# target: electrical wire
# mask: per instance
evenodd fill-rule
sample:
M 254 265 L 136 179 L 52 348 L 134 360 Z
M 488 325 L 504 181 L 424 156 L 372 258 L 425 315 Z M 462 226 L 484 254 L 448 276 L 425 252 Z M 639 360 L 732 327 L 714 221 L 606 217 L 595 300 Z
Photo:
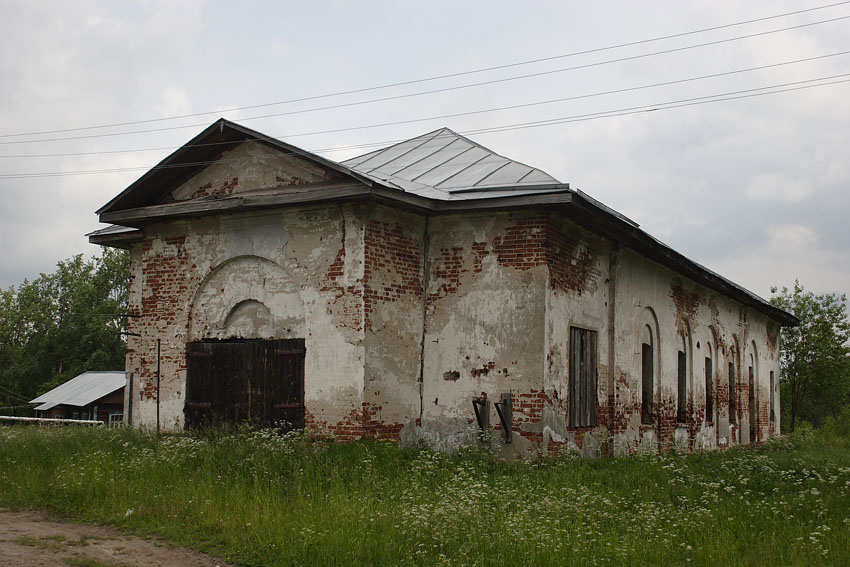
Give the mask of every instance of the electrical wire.
M 29 403 L 29 400 L 24 396 L 7 388 L 3 386 L 0 386 L 0 393 L 7 397 L 17 398 L 19 400 Z
M 817 84 L 804 84 L 843 77 L 850 77 L 850 73 L 756 88 L 639 106 L 564 117 L 477 129 L 463 131 L 458 133 L 466 135 L 493 133 L 552 125 L 614 117 L 724 101 L 741 99 L 800 90 L 849 82 L 850 78 Z M 20 179 L 69 176 L 151 170 L 159 170 L 202 166 L 230 161 L 224 160 L 203 161 L 177 164 L 163 164 L 152 167 L 136 167 L 57 172 L 46 172 L 23 174 L 1 174 L 0 179 Z M 312 153 L 320 154 L 361 148 L 391 145 L 405 140 L 388 141 L 311 150 Z
M 421 122 L 496 112 L 544 105 L 635 91 L 733 75 L 819 60 L 850 54 L 850 50 L 789 61 L 734 70 L 650 84 L 559 98 L 492 108 L 417 118 L 372 124 L 306 132 L 285 135 L 286 139 L 342 132 L 346 132 Z M 171 147 L 122 150 L 111 150 L 96 152 L 82 152 L 47 154 L 22 154 L 0 155 L 0 159 L 7 158 L 31 158 L 64 157 L 112 154 L 175 149 L 182 146 L 169 146 Z M 231 142 L 211 142 L 202 144 L 192 144 L 192 148 L 221 145 L 226 145 Z
M 660 55 L 673 53 L 762 36 L 849 19 L 848 15 L 810 23 L 730 38 L 631 56 L 557 69 L 485 81 L 404 94 L 314 108 L 240 118 L 240 122 L 316 112 L 411 98 L 476 87 L 520 80 L 629 61 Z M 27 144 L 113 137 L 178 130 L 206 126 L 205 123 L 128 131 L 30 140 L 12 140 L 0 141 L 0 145 Z
M 647 105 L 597 113 L 540 121 L 520 123 L 515 125 L 495 127 L 465 131 L 464 134 L 473 135 L 507 131 L 576 122 L 629 115 L 633 114 L 678 108 L 732 100 L 736 100 L 813 88 L 818 87 L 850 82 L 850 78 L 811 85 L 798 86 L 780 89 L 778 87 L 840 77 L 850 77 L 850 73 L 823 78 L 758 88 L 717 95 L 710 95 L 677 101 L 670 101 L 656 105 Z M 772 88 L 778 89 L 767 92 L 753 92 Z
M 356 89 L 273 102 L 232 108 L 224 110 L 208 111 L 174 116 L 63 129 L 9 134 L 0 134 L 0 138 L 51 134 L 126 126 L 167 121 L 269 107 L 361 93 L 410 85 L 516 67 L 634 46 L 734 27 L 816 11 L 850 4 L 850 0 L 763 17 L 710 27 L 603 47 L 590 49 L 477 69 L 446 74 Z
M 411 119 L 327 130 L 306 132 L 285 135 L 286 139 L 316 135 L 360 130 L 460 117 L 557 103 L 648 89 L 663 86 L 667 86 L 773 68 L 823 59 L 850 54 L 849 50 L 830 54 L 741 69 L 693 77 L 624 88 L 533 102 L 500 107 Z M 70 157 L 140 152 L 145 151 L 176 149 L 182 146 L 172 146 L 168 147 L 101 151 L 97 152 L 75 152 L 71 153 L 0 155 L 0 159 L 7 158 L 27 158 Z M 232 142 L 213 142 L 192 145 L 193 148 L 230 144 Z

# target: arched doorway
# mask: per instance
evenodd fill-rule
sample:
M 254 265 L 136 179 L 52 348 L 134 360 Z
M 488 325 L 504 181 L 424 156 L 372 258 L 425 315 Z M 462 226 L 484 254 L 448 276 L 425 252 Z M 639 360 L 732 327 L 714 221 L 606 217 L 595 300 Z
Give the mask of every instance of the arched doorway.
M 297 285 L 287 271 L 277 263 L 257 256 L 240 256 L 223 263 L 207 276 L 193 298 L 187 346 L 184 416 L 187 429 L 213 423 L 252 423 L 260 427 L 303 428 L 305 419 L 304 389 L 305 373 L 305 325 L 304 304 Z

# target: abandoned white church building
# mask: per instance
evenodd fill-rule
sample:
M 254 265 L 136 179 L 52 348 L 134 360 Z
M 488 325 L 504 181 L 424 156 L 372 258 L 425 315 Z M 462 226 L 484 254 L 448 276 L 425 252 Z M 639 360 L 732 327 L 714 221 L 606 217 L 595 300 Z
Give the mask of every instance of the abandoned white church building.
M 491 429 L 493 442 L 506 457 L 573 449 L 590 456 L 679 447 L 694 449 L 760 442 L 779 432 L 779 328 L 799 322 L 791 315 L 656 241 L 630 220 L 539 170 L 506 158 L 445 128 L 339 163 L 224 120 L 218 120 L 98 210 L 100 221 L 115 225 L 88 235 L 93 243 L 130 249 L 131 262 L 125 414 L 132 425 L 176 430 L 222 419 L 303 428 L 311 435 L 349 441 L 360 437 L 430 442 L 442 448 L 471 442 L 479 428 Z

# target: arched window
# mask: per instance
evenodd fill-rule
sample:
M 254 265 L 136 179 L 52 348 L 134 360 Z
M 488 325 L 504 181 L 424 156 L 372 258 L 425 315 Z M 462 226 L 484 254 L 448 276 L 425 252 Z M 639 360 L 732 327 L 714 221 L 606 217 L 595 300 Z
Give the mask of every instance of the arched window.
M 770 372 L 770 420 L 775 422 L 775 379 L 774 372 L 772 369 Z
M 755 351 L 755 344 L 753 344 L 748 359 L 748 381 L 750 433 L 750 443 L 756 443 L 757 439 L 757 423 L 758 415 L 757 408 L 756 385 L 756 359 L 754 355 Z
M 652 410 L 652 405 L 654 398 L 654 346 L 652 328 L 648 325 L 644 325 L 642 332 L 641 364 L 642 384 L 641 421 L 645 424 L 652 423 L 653 419 Z
M 729 398 L 729 419 L 730 423 L 735 423 L 737 420 L 737 405 L 736 401 L 737 395 L 735 372 L 734 362 L 730 361 L 728 364 Z
M 677 369 L 677 422 L 685 422 L 687 418 L 687 364 L 688 342 L 687 338 L 684 334 L 680 334 Z
M 735 360 L 738 353 L 737 344 L 737 337 L 733 337 L 733 344 L 730 348 L 729 354 L 728 371 L 729 405 L 729 423 L 737 423 L 737 399 L 738 395 L 737 390 L 737 384 L 735 368 Z
M 714 419 L 713 371 L 712 349 L 710 344 L 707 341 L 706 346 L 706 351 L 704 371 L 705 377 L 705 418 L 708 423 L 713 423 Z

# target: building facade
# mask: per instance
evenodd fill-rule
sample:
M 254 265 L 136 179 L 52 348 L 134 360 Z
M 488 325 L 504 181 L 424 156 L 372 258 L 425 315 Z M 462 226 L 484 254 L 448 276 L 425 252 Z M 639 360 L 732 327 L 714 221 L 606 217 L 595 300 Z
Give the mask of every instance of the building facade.
M 639 450 L 694 449 L 760 442 L 779 432 L 779 327 L 796 324 L 795 318 L 654 240 L 631 221 L 537 169 L 509 160 L 445 129 L 338 164 L 221 119 L 99 210 L 101 220 L 119 225 L 89 235 L 93 242 L 130 249 L 131 273 L 127 371 L 132 376 L 126 412 L 133 425 L 179 429 L 221 419 L 302 428 L 312 435 L 347 441 L 364 437 L 428 443 L 446 449 L 477 442 L 481 432 L 508 457 L 576 450 L 586 455 L 625 454 Z

